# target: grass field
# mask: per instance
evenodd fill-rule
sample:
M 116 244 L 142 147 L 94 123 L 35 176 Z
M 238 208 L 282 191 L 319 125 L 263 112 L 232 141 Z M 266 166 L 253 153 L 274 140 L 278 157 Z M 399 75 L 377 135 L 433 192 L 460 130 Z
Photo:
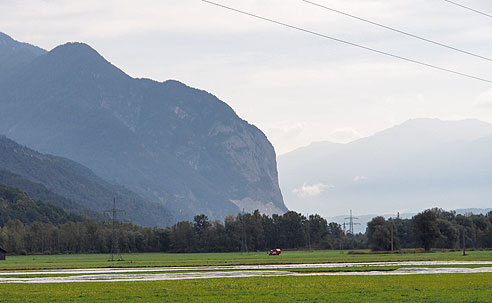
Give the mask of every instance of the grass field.
M 157 281 L 81 283 L 16 284 L 0 284 L 0 302 L 477 302 L 492 302 L 492 273 L 457 274 L 396 275 L 388 276 L 293 276 L 271 277 L 227 278 Z M 297 251 L 285 251 L 279 256 L 268 256 L 266 252 L 260 253 L 170 254 L 164 253 L 132 254 L 123 254 L 124 261 L 109 262 L 107 254 L 51 255 L 35 256 L 8 256 L 6 261 L 0 261 L 0 270 L 17 271 L 43 269 L 96 268 L 109 267 L 137 267 L 188 266 L 293 263 L 383 262 L 392 261 L 492 261 L 492 251 L 470 251 L 467 256 L 462 256 L 461 252 L 448 252 L 405 254 L 350 254 L 346 251 L 317 251 L 313 252 Z M 356 268 L 341 268 L 289 269 L 290 272 L 306 273 L 321 272 L 355 271 L 360 272 L 376 270 L 391 271 L 402 267 L 385 265 L 379 268 L 363 266 Z M 64 273 L 54 275 L 48 273 L 34 276 L 64 276 Z M 477 267 L 486 265 L 459 265 L 459 267 Z
M 261 264 L 296 263 L 317 263 L 340 262 L 372 262 L 395 261 L 492 261 L 492 251 L 470 251 L 467 256 L 462 256 L 461 252 L 443 252 L 408 254 L 350 254 L 346 251 L 316 251 L 312 252 L 300 251 L 285 251 L 279 256 L 268 256 L 265 252 L 244 254 L 236 253 L 177 254 L 161 253 L 129 254 L 123 254 L 124 261 L 108 261 L 109 255 L 103 254 L 44 255 L 22 256 L 8 256 L 6 261 L 0 261 L 0 270 L 25 270 L 48 269 L 93 268 L 110 267 L 143 267 L 166 266 L 192 266 L 215 265 Z
M 0 285 L 0 302 L 270 302 L 437 302 L 492 302 L 492 274 L 446 274 L 444 275 L 375 276 L 279 277 L 190 280 L 146 282 L 46 284 L 30 284 Z

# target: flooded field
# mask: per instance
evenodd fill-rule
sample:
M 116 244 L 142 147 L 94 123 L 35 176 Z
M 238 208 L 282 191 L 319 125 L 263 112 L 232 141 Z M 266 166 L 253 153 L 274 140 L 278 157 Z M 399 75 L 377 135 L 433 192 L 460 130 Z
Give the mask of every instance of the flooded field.
M 144 268 L 105 268 L 58 270 L 34 271 L 12 271 L 0 273 L 0 283 L 62 283 L 85 282 L 118 282 L 141 281 L 156 281 L 196 279 L 237 278 L 275 276 L 334 276 L 353 275 L 364 276 L 387 275 L 414 275 L 470 273 L 492 273 L 492 261 L 421 261 L 417 262 L 387 262 L 353 263 L 302 264 L 249 265 L 233 266 L 162 267 Z M 374 267 L 374 270 L 360 271 L 352 271 L 322 272 L 321 269 L 336 268 L 356 268 L 359 267 Z M 404 267 L 393 270 L 375 270 L 383 267 Z M 312 272 L 294 272 L 300 269 L 312 269 Z M 413 267 L 415 266 L 433 266 L 431 267 Z M 474 265 L 474 268 L 465 267 Z M 317 268 L 321 272 L 316 272 Z

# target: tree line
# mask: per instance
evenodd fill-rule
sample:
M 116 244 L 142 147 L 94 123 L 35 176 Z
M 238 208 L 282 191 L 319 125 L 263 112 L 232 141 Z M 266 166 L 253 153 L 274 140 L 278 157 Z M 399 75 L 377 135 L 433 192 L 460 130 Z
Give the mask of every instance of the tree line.
M 338 223 L 329 223 L 318 215 L 311 215 L 307 218 L 301 214 L 291 211 L 281 215 L 266 216 L 256 212 L 229 216 L 223 221 L 210 221 L 204 214 L 195 216 L 193 221 L 181 221 L 169 228 L 148 228 L 125 222 L 118 222 L 115 228 L 115 243 L 121 253 L 142 252 L 218 252 L 251 251 L 262 251 L 274 248 L 291 249 L 350 249 L 365 248 L 367 244 L 364 235 L 346 235 Z M 112 245 L 112 223 L 89 219 L 58 224 L 37 221 L 26 225 L 18 219 L 12 219 L 0 228 L 0 245 L 10 253 L 23 254 L 92 253 L 110 253 Z
M 408 248 L 422 247 L 429 252 L 432 248 L 447 249 L 460 249 L 466 247 L 479 249 L 492 248 L 492 211 L 485 215 L 481 214 L 457 214 L 453 211 L 448 211 L 438 208 L 432 208 L 424 211 L 414 216 L 410 219 L 390 218 L 388 220 L 382 217 L 375 217 L 368 224 L 366 233 L 369 247 L 373 250 L 382 251 L 390 251 L 393 245 L 393 250 Z
M 117 222 L 115 229 L 115 240 L 119 251 L 123 253 L 142 252 L 214 252 L 261 251 L 275 248 L 290 249 L 354 249 L 368 248 L 379 251 L 386 251 L 420 247 L 430 250 L 434 248 L 457 249 L 463 248 L 463 242 L 467 248 L 492 248 L 492 212 L 486 215 L 478 215 L 474 214 L 460 215 L 440 209 L 428 209 L 409 219 L 375 217 L 368 224 L 366 234 L 346 235 L 341 225 L 333 222 L 329 223 L 317 214 L 307 217 L 292 211 L 279 215 L 267 216 L 256 212 L 229 216 L 223 221 L 210 221 L 204 214 L 196 216 L 193 221 L 181 221 L 170 227 L 164 228 L 148 228 L 125 222 Z M 23 254 L 92 253 L 110 253 L 113 241 L 111 222 L 85 218 L 78 221 L 68 221 L 59 224 L 37 221 L 27 224 L 18 219 L 11 219 L 0 228 L 0 245 L 10 253 Z
M 409 219 L 375 217 L 369 222 L 365 234 L 346 234 L 341 225 L 327 220 L 316 214 L 307 217 L 291 210 L 283 215 L 268 216 L 257 212 L 227 216 L 224 221 L 211 221 L 204 215 L 196 215 L 192 221 L 182 221 L 165 228 L 148 228 L 125 222 L 117 222 L 113 238 L 113 223 L 96 218 L 69 214 L 63 209 L 48 203 L 32 200 L 25 192 L 0 184 L 0 246 L 10 253 L 22 254 L 91 253 L 110 253 L 114 241 L 117 248 L 121 253 L 138 252 L 211 252 L 262 251 L 275 248 L 290 249 L 352 249 L 369 248 L 373 250 L 384 251 L 421 247 L 427 250 L 435 248 L 457 249 L 465 246 L 471 248 L 492 248 L 492 211 L 486 215 L 467 214 L 460 215 L 437 208 L 426 210 Z
M 68 214 L 64 209 L 42 201 L 35 201 L 26 193 L 18 189 L 0 184 L 0 246 L 12 253 L 23 254 L 42 253 L 46 254 L 65 253 L 88 253 L 92 252 L 105 253 L 110 252 L 114 242 L 120 252 L 223 252 L 247 250 L 251 251 L 266 250 L 275 248 L 298 249 L 302 248 L 321 249 L 345 249 L 362 248 L 367 245 L 363 235 L 347 236 L 338 223 L 329 223 L 319 215 L 304 216 L 293 211 L 280 215 L 266 216 L 256 212 L 229 216 L 223 221 L 211 221 L 204 215 L 196 215 L 193 221 L 183 221 L 167 228 L 148 228 L 125 222 L 117 222 L 114 238 L 112 222 L 86 216 Z

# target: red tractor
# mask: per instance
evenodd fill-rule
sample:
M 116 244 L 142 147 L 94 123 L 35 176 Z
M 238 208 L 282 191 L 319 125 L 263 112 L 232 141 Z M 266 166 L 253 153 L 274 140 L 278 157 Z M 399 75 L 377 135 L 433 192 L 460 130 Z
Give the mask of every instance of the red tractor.
M 280 250 L 282 249 L 277 249 L 279 248 L 271 250 L 268 252 L 268 255 L 280 255 L 282 251 Z

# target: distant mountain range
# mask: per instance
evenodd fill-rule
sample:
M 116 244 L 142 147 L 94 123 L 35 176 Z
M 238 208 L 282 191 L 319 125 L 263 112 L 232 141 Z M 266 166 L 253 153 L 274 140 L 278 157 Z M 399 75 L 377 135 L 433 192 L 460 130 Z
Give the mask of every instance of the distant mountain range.
M 204 213 L 212 219 L 222 219 L 243 209 L 250 211 L 257 209 L 266 214 L 286 212 L 278 182 L 275 151 L 265 135 L 256 127 L 239 118 L 229 106 L 207 92 L 191 88 L 177 81 L 156 82 L 148 79 L 133 79 L 107 61 L 88 45 L 80 43 L 68 43 L 47 52 L 37 47 L 16 41 L 4 34 L 0 35 L 0 134 L 38 151 L 71 159 L 85 166 L 112 184 L 121 184 L 145 199 L 134 199 L 152 201 L 170 211 L 176 220 L 190 219 L 197 214 Z M 68 186 L 64 196 L 70 199 Z M 127 212 L 134 212 L 129 203 Z M 76 202 L 90 203 L 73 198 Z M 151 217 L 161 213 L 148 213 Z
M 368 137 L 346 144 L 336 144 L 328 142 L 319 142 L 278 157 L 281 188 L 288 208 L 305 213 L 319 213 L 327 217 L 346 213 L 352 208 L 356 214 L 386 213 L 416 213 L 430 207 L 440 207 L 446 209 L 473 208 L 486 208 L 492 206 L 492 125 L 477 120 L 443 121 L 436 119 L 414 119 Z

